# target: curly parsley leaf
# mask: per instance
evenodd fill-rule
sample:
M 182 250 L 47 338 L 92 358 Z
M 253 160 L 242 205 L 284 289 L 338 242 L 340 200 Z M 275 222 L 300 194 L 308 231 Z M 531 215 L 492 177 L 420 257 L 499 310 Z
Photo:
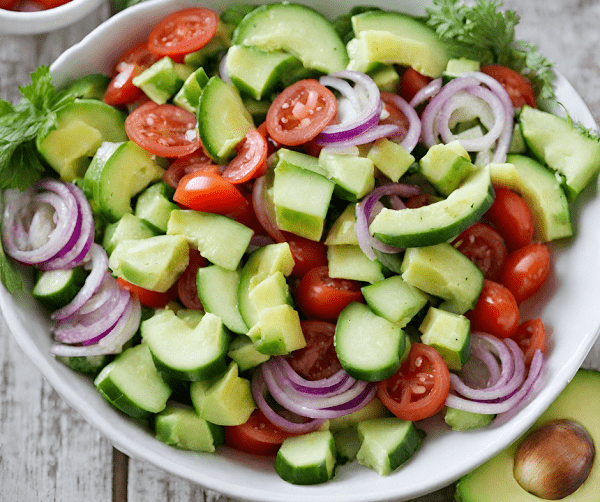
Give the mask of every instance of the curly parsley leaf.
M 477 0 L 468 6 L 459 0 L 433 0 L 433 6 L 428 8 L 426 23 L 435 30 L 438 35 L 447 45 L 450 57 L 454 58 L 465 57 L 479 61 L 482 65 L 489 64 L 501 64 L 521 73 L 530 79 L 539 98 L 555 100 L 553 85 L 556 76 L 553 70 L 553 64 L 538 52 L 534 44 L 515 40 L 515 29 L 521 18 L 512 10 L 500 11 L 503 3 L 497 0 Z

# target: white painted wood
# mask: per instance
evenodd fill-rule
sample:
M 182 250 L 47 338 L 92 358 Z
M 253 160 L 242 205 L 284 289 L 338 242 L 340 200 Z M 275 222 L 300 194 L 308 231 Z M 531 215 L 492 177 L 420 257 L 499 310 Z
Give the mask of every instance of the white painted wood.
M 0 497 L 3 502 L 56 501 L 67 502 L 78 501 L 108 502 L 112 500 L 113 452 L 111 445 L 67 406 L 45 381 L 11 337 L 4 321 L 0 319 Z M 592 0 L 504 0 L 504 7 L 516 10 L 522 18 L 517 30 L 518 37 L 537 44 L 541 52 L 554 61 L 590 107 L 596 120 L 600 122 L 600 94 L 596 91 L 600 80 L 600 53 L 596 50 L 600 37 L 597 27 L 600 17 L 600 4 Z M 49 64 L 67 47 L 80 40 L 83 35 L 109 15 L 106 6 L 76 26 L 38 37 L 8 36 L 0 34 L 0 98 L 15 101 L 18 97 L 18 86 L 28 84 L 30 72 L 40 64 Z M 142 461 L 130 459 L 128 463 L 128 501 L 133 502 L 235 502 L 218 495 Z M 452 500 L 452 486 L 422 499 L 418 502 L 439 502 Z M 584 366 L 600 368 L 600 342 L 593 349 Z

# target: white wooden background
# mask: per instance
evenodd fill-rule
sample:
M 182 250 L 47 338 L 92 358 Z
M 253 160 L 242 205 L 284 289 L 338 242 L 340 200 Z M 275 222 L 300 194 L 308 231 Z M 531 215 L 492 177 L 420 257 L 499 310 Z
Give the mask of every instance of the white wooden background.
M 173 502 L 198 501 L 226 502 L 225 498 L 163 471 L 145 462 L 127 458 L 112 448 L 109 442 L 66 405 L 43 378 L 13 339 L 4 320 L 0 317 L 0 499 L 4 502 L 73 502 L 77 501 L 106 502 Z M 516 10 L 522 18 L 518 31 L 519 38 L 534 42 L 547 57 L 553 60 L 582 96 L 598 122 L 600 117 L 600 53 L 597 49 L 600 42 L 600 3 L 593 0 L 504 0 L 504 7 Z M 66 48 L 75 43 L 110 14 L 107 4 L 75 26 L 37 37 L 0 35 L 0 98 L 14 101 L 18 96 L 18 86 L 29 83 L 29 75 L 38 65 L 49 64 Z M 451 486 L 444 490 L 423 498 L 419 502 L 437 502 L 453 500 Z M 585 366 L 600 367 L 600 342 L 587 359 Z

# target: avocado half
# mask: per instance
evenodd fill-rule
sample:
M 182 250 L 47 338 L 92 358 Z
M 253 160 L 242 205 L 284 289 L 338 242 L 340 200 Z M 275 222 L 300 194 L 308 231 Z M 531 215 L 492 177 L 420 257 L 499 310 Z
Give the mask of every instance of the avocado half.
M 513 473 L 515 452 L 521 442 L 529 433 L 525 433 L 518 441 L 458 481 L 456 488 L 456 501 L 461 502 L 541 502 L 542 499 L 524 490 L 515 479 Z M 586 429 L 592 438 L 596 448 L 600 447 L 600 399 L 595 398 L 600 394 L 600 372 L 580 369 L 558 397 L 540 418 L 534 423 L 529 432 L 551 420 L 560 419 L 569 419 L 579 423 Z M 600 473 L 600 455 L 595 455 L 591 471 L 586 481 L 574 492 L 560 501 L 566 502 L 595 502 L 599 500 Z

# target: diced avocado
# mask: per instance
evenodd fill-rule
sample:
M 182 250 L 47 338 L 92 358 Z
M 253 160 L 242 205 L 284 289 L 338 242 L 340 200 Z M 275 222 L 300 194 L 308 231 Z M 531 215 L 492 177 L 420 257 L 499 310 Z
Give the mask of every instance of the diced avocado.
M 412 318 L 427 304 L 428 300 L 427 296 L 421 291 L 408 283 L 398 275 L 393 276 L 364 287 L 361 289 L 366 302 L 376 314 L 401 327 L 405 327 Z
M 192 403 L 199 417 L 218 425 L 239 425 L 245 423 L 256 406 L 251 393 L 250 382 L 246 379 L 238 375 L 238 365 L 233 361 L 226 372 L 222 375 L 209 380 L 193 382 L 190 389 Z
M 259 352 L 250 338 L 246 335 L 239 335 L 231 342 L 227 356 L 238 364 L 239 370 L 241 372 L 254 368 L 270 359 L 270 356 Z
M 60 176 L 62 180 L 70 182 L 77 178 L 83 177 L 92 157 L 103 141 L 114 142 L 122 142 L 128 139 L 124 129 L 125 114 L 100 100 L 92 99 L 76 99 L 59 110 L 56 115 L 56 127 L 52 129 L 45 135 L 39 134 L 36 139 L 36 145 L 39 152 L 48 163 Z
M 441 243 L 433 246 L 410 248 L 405 251 L 402 267 L 402 277 L 405 281 L 424 292 L 446 300 L 440 307 L 461 315 L 475 306 L 482 290 L 484 277 L 479 268 L 464 255 L 449 243 Z
M 279 163 L 275 169 L 273 187 L 273 201 L 275 209 L 277 224 L 280 229 L 316 241 L 320 240 L 322 234 L 327 213 L 335 184 L 326 178 L 314 172 L 300 168 L 288 163 Z
M 322 483 L 330 480 L 335 475 L 336 461 L 336 451 L 334 438 L 330 431 L 317 431 L 298 436 L 293 436 L 285 439 L 277 453 L 275 464 L 275 470 L 282 479 L 290 483 L 300 485 L 310 485 Z
M 333 192 L 339 197 L 351 201 L 357 201 L 373 190 L 375 184 L 374 167 L 373 161 L 369 158 L 357 156 L 334 153 L 327 148 L 322 149 L 318 159 L 319 164 L 327 174 L 325 175 L 336 184 Z
M 357 205 L 351 202 L 335 221 L 328 232 L 325 244 L 329 246 L 336 245 L 358 245 L 358 239 L 356 233 L 356 218 L 355 213 Z
M 481 65 L 479 61 L 478 61 L 462 57 L 457 59 L 449 59 L 445 70 L 443 73 L 442 77 L 445 83 L 452 79 L 460 76 L 465 73 L 469 73 L 479 71 Z
M 408 248 L 418 246 L 429 246 L 450 240 L 473 223 L 481 218 L 493 203 L 494 195 L 493 187 L 490 180 L 490 168 L 486 166 L 472 172 L 447 198 L 423 207 L 398 210 L 384 208 L 375 218 L 370 225 L 369 229 L 371 234 L 381 241 L 392 246 Z
M 456 500 L 463 502 L 538 502 L 543 499 L 524 490 L 514 477 L 515 452 L 525 438 L 533 431 L 553 420 L 567 419 L 579 423 L 591 436 L 596 447 L 600 442 L 600 423 L 597 418 L 600 413 L 600 401 L 589 397 L 596 396 L 600 390 L 600 371 L 580 369 L 556 399 L 523 436 L 497 455 L 461 478 L 456 485 Z M 569 496 L 563 497 L 564 501 L 591 502 L 597 501 L 600 482 L 600 471 L 597 452 L 590 474 L 580 487 Z
M 125 240 L 145 239 L 156 235 L 156 232 L 146 224 L 143 220 L 132 214 L 126 213 L 121 219 L 116 222 L 107 225 L 104 234 L 102 244 L 109 256 L 120 241 Z
M 388 64 L 398 64 L 406 66 L 410 66 L 420 73 L 433 78 L 440 77 L 445 69 L 448 61 L 446 48 L 433 29 L 429 28 L 425 23 L 411 16 L 397 12 L 373 10 L 356 15 L 352 17 L 352 26 L 356 38 L 349 42 L 348 49 L 351 58 L 368 62 L 382 62 Z
M 373 80 L 381 92 L 389 92 L 393 93 L 397 91 L 398 86 L 400 82 L 400 76 L 396 70 L 392 65 L 382 65 L 369 72 L 369 75 Z
M 132 82 L 135 86 L 140 88 L 150 99 L 159 104 L 164 104 L 178 92 L 184 83 L 184 79 L 176 69 L 176 65 L 170 57 L 164 57 L 153 64 L 141 73 L 133 78 Z
M 198 122 L 199 134 L 204 148 L 214 161 L 220 164 L 226 163 L 233 155 L 235 147 L 243 140 L 248 131 L 255 128 L 252 118 L 246 109 L 236 88 L 232 85 L 226 83 L 217 76 L 213 76 L 209 79 L 200 96 L 198 111 Z
M 384 417 L 387 413 L 387 409 L 376 396 L 370 402 L 358 410 L 352 413 L 329 419 L 329 429 L 334 431 L 351 427 L 356 427 L 361 422 L 365 420 Z
M 226 62 L 228 74 L 232 82 L 242 93 L 259 100 L 269 96 L 280 82 L 281 76 L 295 67 L 301 66 L 301 62 L 295 57 L 287 52 L 277 51 L 270 52 L 254 47 L 239 45 L 233 45 L 228 49 Z
M 285 355 L 295 350 L 301 349 L 307 345 L 301 328 L 299 315 L 297 311 L 287 304 L 277 306 L 268 308 L 260 309 L 258 322 L 252 326 L 247 335 L 252 341 L 259 352 L 268 355 Z
M 387 176 L 391 181 L 396 182 L 405 174 L 408 169 L 415 161 L 415 157 L 409 153 L 400 145 L 386 138 L 382 138 L 374 142 L 367 155 L 377 169 Z
M 285 148 L 280 148 L 276 153 L 276 167 L 286 167 L 290 165 L 310 171 L 314 172 L 323 176 L 327 175 L 326 171 L 321 167 L 317 157 Z
M 70 84 L 66 90 L 68 94 L 78 98 L 103 100 L 107 88 L 111 79 L 107 75 L 100 73 L 93 73 L 80 78 Z
M 361 447 L 357 455 L 357 459 L 360 464 L 372 469 L 380 475 L 385 476 L 396 470 L 411 457 L 420 447 L 426 434 L 421 430 L 416 428 L 414 423 L 394 417 L 384 417 L 363 421 L 358 426 L 358 432 L 362 442 Z
M 375 382 L 388 378 L 394 374 L 400 366 L 400 358 L 404 351 L 406 340 L 405 332 L 398 326 L 377 315 L 365 304 L 352 302 L 340 313 L 336 326 L 334 338 L 334 343 L 337 356 L 344 370 L 356 379 Z
M 252 230 L 244 225 L 223 215 L 187 210 L 176 209 L 171 212 L 167 227 L 167 234 L 184 236 L 192 248 L 197 249 L 203 257 L 212 263 L 220 266 L 228 270 L 236 270 L 243 256 L 247 249 L 253 234 Z
M 492 165 L 495 181 L 519 192 L 527 203 L 532 212 L 535 230 L 534 238 L 544 241 L 550 241 L 573 236 L 573 230 L 569 205 L 566 195 L 554 173 L 536 161 L 526 156 L 512 154 L 507 156 L 507 164 L 497 165 Z
M 524 106 L 519 116 L 519 121 L 524 139 L 531 150 L 540 161 L 564 177 L 564 188 L 568 200 L 573 201 L 598 173 L 600 169 L 600 143 L 597 138 L 592 138 L 575 128 L 571 122 L 548 112 Z
M 210 313 L 204 314 L 195 327 L 191 327 L 171 310 L 159 310 L 151 317 L 141 323 L 140 328 L 142 338 L 150 349 L 155 365 L 162 373 L 172 378 L 189 381 L 205 380 L 221 374 L 227 369 L 226 358 L 230 340 L 230 334 L 224 327 L 220 318 Z
M 495 417 L 495 414 L 484 414 L 461 410 L 454 408 L 446 408 L 444 415 L 444 421 L 453 429 L 451 430 L 462 431 L 471 430 L 485 427 L 490 424 Z
M 202 90 L 208 82 L 209 79 L 203 67 L 200 67 L 193 72 L 185 81 L 173 99 L 173 103 L 195 114 L 197 111 L 200 97 Z
M 232 44 L 254 46 L 269 51 L 281 50 L 292 54 L 301 61 L 304 67 L 317 70 L 326 73 L 330 73 L 346 69 L 348 58 L 344 44 L 331 23 L 321 14 L 309 7 L 293 3 L 282 2 L 258 7 L 245 16 L 235 30 L 232 39 Z
M 167 226 L 171 211 L 178 208 L 176 204 L 170 201 L 170 197 L 172 197 L 173 189 L 163 181 L 151 185 L 139 194 L 136 202 L 134 214 L 148 225 L 152 229 L 157 233 L 166 233 Z
M 467 152 L 458 140 L 445 144 L 441 144 L 432 146 L 420 161 L 420 168 L 422 173 L 441 195 L 447 196 L 457 188 L 474 167 Z
M 293 303 L 285 276 L 281 271 L 277 271 L 252 287 L 248 294 L 248 301 L 246 307 L 240 310 L 245 321 L 251 328 L 260 321 L 260 313 L 264 310 L 283 305 L 290 305 Z
M 146 344 L 140 344 L 127 349 L 117 356 L 114 360 L 104 367 L 94 380 L 94 384 L 100 393 L 113 405 L 128 415 L 137 418 L 145 418 L 164 409 L 172 391 L 160 375 L 154 365 L 150 351 Z
M 329 245 L 327 249 L 328 268 L 330 277 L 348 279 L 373 283 L 384 279 L 381 263 L 376 260 L 371 260 L 366 256 L 358 245 Z
M 219 445 L 224 444 L 225 440 L 225 435 L 223 426 L 219 426 L 211 423 L 199 417 L 193 409 L 188 407 L 168 405 L 165 409 L 156 415 L 155 420 L 155 432 L 157 439 L 169 445 L 186 450 L 213 453 Z
M 125 240 L 118 243 L 111 255 L 109 261 L 109 267 L 116 276 L 121 277 L 129 282 L 153 291 L 166 292 L 175 282 L 188 265 L 189 257 L 189 248 L 186 238 L 180 235 L 159 235 L 141 240 Z
M 463 315 L 456 314 L 433 307 L 429 307 L 426 315 L 419 327 L 422 334 L 421 341 L 426 344 L 435 348 L 442 357 L 451 371 L 460 371 L 470 356 L 470 320 Z

